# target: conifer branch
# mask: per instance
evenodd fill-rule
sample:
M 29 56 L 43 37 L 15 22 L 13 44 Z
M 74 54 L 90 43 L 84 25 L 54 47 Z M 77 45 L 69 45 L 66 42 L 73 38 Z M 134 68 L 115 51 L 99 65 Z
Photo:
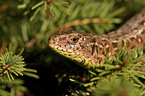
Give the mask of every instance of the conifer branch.
M 3 80 L 3 78 L 6 74 L 7 76 L 10 81 L 13 80 L 14 80 L 14 75 L 17 76 L 23 76 L 23 72 L 26 71 L 27 71 L 27 74 L 32 77 L 39 78 L 37 77 L 39 76 L 32 74 L 37 72 L 36 70 L 24 68 L 26 64 L 25 63 L 23 60 L 25 59 L 21 56 L 20 55 L 21 54 L 23 53 L 21 51 L 19 55 L 16 55 L 14 55 L 13 52 L 7 52 L 3 54 L 0 54 L 0 79 Z M 29 73 L 32 72 L 34 73 Z

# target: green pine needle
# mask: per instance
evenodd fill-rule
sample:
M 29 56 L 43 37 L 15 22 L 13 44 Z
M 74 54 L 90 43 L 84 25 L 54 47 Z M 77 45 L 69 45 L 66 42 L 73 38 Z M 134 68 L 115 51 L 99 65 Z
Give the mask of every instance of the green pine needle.
M 11 52 L 7 52 L 3 54 L 0 54 L 0 74 L 2 78 L 1 79 L 6 75 L 7 75 L 7 76 L 10 81 L 13 80 L 14 80 L 14 75 L 17 76 L 23 76 L 24 73 L 22 72 L 26 71 L 25 74 L 32 77 L 39 78 L 35 73 L 37 72 L 36 70 L 32 69 L 30 69 L 24 68 L 26 64 L 25 63 L 23 60 L 25 59 L 21 56 L 20 55 L 21 54 L 22 54 L 23 49 L 19 54 L 19 55 L 15 55 Z

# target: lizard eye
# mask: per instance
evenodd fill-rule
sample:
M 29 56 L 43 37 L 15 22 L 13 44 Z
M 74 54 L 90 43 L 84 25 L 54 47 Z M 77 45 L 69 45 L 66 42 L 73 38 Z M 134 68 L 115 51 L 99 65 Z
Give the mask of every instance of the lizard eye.
M 72 40 L 76 43 L 79 39 L 80 38 L 73 38 Z

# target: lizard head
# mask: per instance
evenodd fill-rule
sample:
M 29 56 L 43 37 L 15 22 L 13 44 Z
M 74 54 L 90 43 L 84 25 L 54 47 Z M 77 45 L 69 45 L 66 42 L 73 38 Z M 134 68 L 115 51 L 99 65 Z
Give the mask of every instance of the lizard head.
M 82 35 L 83 34 L 79 33 L 73 31 L 67 30 L 62 29 L 64 30 L 61 30 L 57 33 L 50 36 L 49 40 L 49 44 L 52 48 L 52 46 L 56 46 L 58 49 L 59 51 L 59 47 L 61 49 L 71 50 L 78 49 L 79 48 L 79 44 L 81 40 L 82 36 Z
M 52 35 L 50 37 L 48 41 L 48 45 L 57 52 L 62 55 L 78 62 L 82 62 L 87 64 L 86 60 L 91 60 L 90 58 L 93 53 L 91 52 L 95 50 L 94 49 L 92 50 L 94 42 L 96 42 L 92 39 L 93 37 L 94 36 L 90 34 L 90 35 L 74 31 L 67 30 L 63 29 L 64 30 L 60 30 L 59 32 Z

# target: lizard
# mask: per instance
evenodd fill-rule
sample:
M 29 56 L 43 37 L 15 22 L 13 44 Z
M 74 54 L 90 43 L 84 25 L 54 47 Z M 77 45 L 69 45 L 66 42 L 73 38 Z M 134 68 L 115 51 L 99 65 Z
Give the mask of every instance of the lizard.
M 104 63 L 104 59 L 109 53 L 109 56 L 112 56 L 116 54 L 116 50 L 119 49 L 127 47 L 127 52 L 130 53 L 136 46 L 140 46 L 138 47 L 142 48 L 144 47 L 145 35 L 145 8 L 143 8 L 143 10 L 139 13 L 137 14 L 128 21 L 122 26 L 118 29 L 107 34 L 100 35 L 96 34 L 87 33 L 83 33 L 76 31 L 72 31 L 68 29 L 63 29 L 61 30 L 57 33 L 51 35 L 48 40 L 48 45 L 57 52 L 62 55 L 78 62 L 81 63 L 81 66 L 85 66 L 84 67 L 89 69 L 92 65 L 102 63 Z

